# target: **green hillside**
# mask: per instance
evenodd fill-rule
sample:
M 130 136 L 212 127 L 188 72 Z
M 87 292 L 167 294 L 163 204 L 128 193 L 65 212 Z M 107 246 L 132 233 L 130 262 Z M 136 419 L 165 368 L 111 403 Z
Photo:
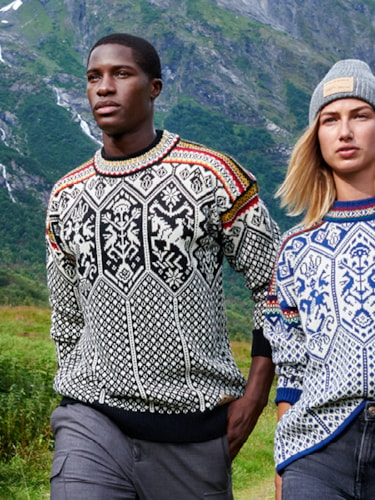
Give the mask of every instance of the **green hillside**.
M 375 22 L 375 2 L 370 0 L 359 2 L 340 0 L 334 2 L 285 0 L 282 4 L 277 0 L 246 2 L 239 0 L 114 0 L 109 4 L 99 0 L 26 0 L 15 2 L 0 0 L 0 269 L 1 273 L 0 304 L 42 303 L 45 299 L 44 278 L 44 221 L 46 205 L 52 184 L 65 173 L 90 157 L 98 146 L 99 133 L 92 120 L 85 93 L 85 62 L 90 46 L 101 36 L 114 31 L 128 31 L 148 38 L 160 52 L 163 70 L 164 89 L 157 102 L 156 125 L 178 133 L 185 138 L 206 144 L 232 155 L 257 176 L 263 198 L 283 230 L 292 224 L 273 197 L 275 190 L 283 178 L 291 146 L 305 126 L 310 92 L 334 60 L 344 57 L 359 57 L 375 66 L 374 30 Z

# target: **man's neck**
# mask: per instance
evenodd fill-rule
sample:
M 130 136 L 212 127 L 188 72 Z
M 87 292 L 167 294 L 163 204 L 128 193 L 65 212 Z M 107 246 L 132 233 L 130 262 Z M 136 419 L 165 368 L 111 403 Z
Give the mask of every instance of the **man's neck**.
M 132 155 L 147 148 L 156 139 L 156 132 L 153 127 L 146 131 L 124 134 L 120 136 L 109 136 L 103 133 L 103 144 L 105 153 L 109 156 L 114 157 L 120 157 Z

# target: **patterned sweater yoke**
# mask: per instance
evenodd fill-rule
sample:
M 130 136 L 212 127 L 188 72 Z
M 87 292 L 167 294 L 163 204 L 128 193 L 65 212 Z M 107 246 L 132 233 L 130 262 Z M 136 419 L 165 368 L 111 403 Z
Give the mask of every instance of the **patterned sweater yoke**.
M 265 297 L 278 240 L 278 230 L 259 197 L 255 178 L 229 157 L 200 145 L 181 140 L 177 135 L 162 130 L 153 146 L 129 158 L 109 159 L 99 150 L 93 158 L 58 181 L 52 190 L 47 219 L 48 279 L 53 313 L 51 335 L 55 343 L 59 367 L 55 380 L 55 390 L 68 399 L 100 406 L 125 423 L 127 431 L 145 439 L 180 440 L 181 427 L 170 424 L 185 418 L 199 430 L 194 439 L 206 439 L 210 433 L 206 415 L 221 413 L 222 404 L 244 394 L 245 381 L 232 357 L 227 329 L 222 281 L 222 262 L 224 255 L 235 270 L 242 273 L 255 302 L 254 329 L 261 332 Z
M 365 200 L 346 202 L 337 202 L 321 223 L 309 229 L 297 226 L 284 235 L 267 300 L 265 327 L 265 335 L 271 343 L 278 379 L 276 402 L 286 401 L 292 405 L 279 421 L 276 432 L 275 459 L 279 471 L 296 459 L 321 448 L 344 430 L 362 409 L 367 400 L 375 400 L 375 197 Z

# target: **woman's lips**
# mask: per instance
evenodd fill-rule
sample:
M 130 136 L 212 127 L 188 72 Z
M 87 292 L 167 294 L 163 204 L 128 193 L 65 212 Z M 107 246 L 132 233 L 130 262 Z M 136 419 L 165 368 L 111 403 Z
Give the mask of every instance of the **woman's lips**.
M 353 146 L 349 146 L 347 147 L 341 148 L 336 152 L 343 158 L 349 158 L 355 154 L 358 150 L 359 149 Z

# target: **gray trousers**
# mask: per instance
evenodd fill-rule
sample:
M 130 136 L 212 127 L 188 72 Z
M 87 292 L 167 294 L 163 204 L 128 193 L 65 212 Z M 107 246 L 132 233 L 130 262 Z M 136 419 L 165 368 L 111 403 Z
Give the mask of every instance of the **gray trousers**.
M 157 443 L 129 438 L 108 418 L 97 410 L 81 404 L 59 406 L 53 413 L 51 419 L 52 429 L 55 436 L 55 449 L 51 477 L 51 500 L 194 500 L 201 499 L 232 500 L 231 464 L 226 436 L 214 440 L 201 443 L 181 444 Z

